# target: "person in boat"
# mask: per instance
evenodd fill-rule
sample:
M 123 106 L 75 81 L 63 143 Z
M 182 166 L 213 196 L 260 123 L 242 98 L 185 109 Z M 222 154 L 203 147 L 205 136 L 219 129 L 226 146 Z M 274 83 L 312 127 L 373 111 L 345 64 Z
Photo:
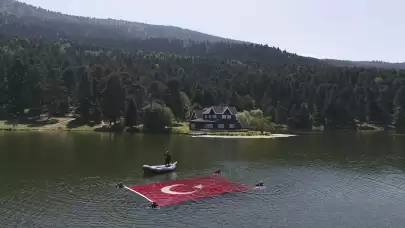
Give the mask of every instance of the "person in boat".
M 122 183 L 118 183 L 116 186 L 116 188 L 124 188 L 124 184 Z
M 167 149 L 164 155 L 165 157 L 165 166 L 168 167 L 170 166 L 171 161 L 172 157 L 168 150 Z

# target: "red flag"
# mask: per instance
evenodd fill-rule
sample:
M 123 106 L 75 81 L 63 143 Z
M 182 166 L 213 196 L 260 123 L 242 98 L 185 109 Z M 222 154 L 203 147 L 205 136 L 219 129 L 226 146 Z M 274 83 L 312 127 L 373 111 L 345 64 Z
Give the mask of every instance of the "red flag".
M 205 197 L 214 196 L 228 192 L 241 191 L 251 189 L 251 187 L 243 184 L 232 183 L 223 177 L 217 176 L 205 176 L 203 177 L 190 178 L 179 180 L 168 181 L 146 184 L 133 185 L 126 188 L 137 193 L 152 202 L 152 201 L 156 202 L 159 206 L 163 206 L 177 203 L 189 200 Z

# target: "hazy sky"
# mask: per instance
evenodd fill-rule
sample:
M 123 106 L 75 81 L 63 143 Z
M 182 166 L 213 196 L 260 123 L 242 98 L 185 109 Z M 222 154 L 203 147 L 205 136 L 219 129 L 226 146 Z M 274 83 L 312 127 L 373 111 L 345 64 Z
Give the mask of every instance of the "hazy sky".
M 405 0 L 248 0 L 203 0 L 199 1 L 187 0 L 23 0 L 24 2 L 45 8 L 65 13 L 83 16 L 120 19 L 154 24 L 173 25 L 224 37 L 276 46 L 298 54 L 315 57 L 357 60 L 381 60 L 393 62 L 405 61 Z

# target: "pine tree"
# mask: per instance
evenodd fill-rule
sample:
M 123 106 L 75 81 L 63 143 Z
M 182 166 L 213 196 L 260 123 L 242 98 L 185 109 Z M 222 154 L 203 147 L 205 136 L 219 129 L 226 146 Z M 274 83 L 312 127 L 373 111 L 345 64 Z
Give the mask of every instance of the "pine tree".
M 23 93 L 24 85 L 27 81 L 27 67 L 22 61 L 20 57 L 15 57 L 15 58 L 12 64 L 8 69 L 6 75 L 5 85 L 6 97 L 5 101 L 8 113 L 14 116 L 18 116 L 24 113 L 24 104 L 23 99 L 24 101 Z
M 312 114 L 312 125 L 316 127 L 320 126 L 323 122 L 322 120 L 321 111 L 319 107 L 318 107 L 315 103 L 313 108 L 314 110 Z
M 403 131 L 401 130 L 405 129 L 405 86 L 402 86 L 397 90 L 396 95 L 394 101 L 394 124 L 398 130 Z
M 118 118 L 120 118 L 124 112 L 125 106 L 125 99 L 126 95 L 119 76 L 119 73 L 114 73 L 108 76 L 108 80 L 106 86 L 102 92 L 101 108 L 104 117 L 108 119 L 110 122 L 115 124 Z
M 79 101 L 77 112 L 80 116 L 83 122 L 88 122 L 89 120 L 90 115 L 91 111 L 92 93 L 90 81 L 87 72 L 83 70 L 83 71 L 80 75 L 80 82 L 78 92 L 78 103 Z
M 137 124 L 138 114 L 137 109 L 137 105 L 136 105 L 134 100 L 132 99 L 131 99 L 127 102 L 127 106 L 125 114 L 125 125 L 129 127 L 132 127 L 136 125 Z

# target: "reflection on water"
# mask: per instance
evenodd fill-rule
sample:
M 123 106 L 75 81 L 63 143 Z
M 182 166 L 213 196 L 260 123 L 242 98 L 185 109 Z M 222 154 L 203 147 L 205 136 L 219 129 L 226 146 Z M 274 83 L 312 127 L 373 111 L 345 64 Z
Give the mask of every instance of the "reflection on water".
M 403 227 L 405 220 L 403 213 L 405 206 L 405 137 L 400 135 L 391 136 L 382 134 L 365 135 L 353 133 L 310 134 L 297 137 L 281 139 L 213 139 L 191 138 L 183 136 L 141 135 L 122 135 L 91 133 L 13 133 L 0 133 L 0 218 L 0 227 L 155 227 L 160 226 L 173 227 Z M 175 179 L 212 173 L 221 168 L 222 174 L 233 180 L 253 185 L 260 181 L 264 181 L 265 187 L 242 193 L 233 193 L 167 207 L 154 211 L 148 210 L 148 202 L 130 192 L 114 187 L 118 183 L 132 184 Z M 144 176 L 141 168 L 142 164 L 158 164 L 164 161 L 163 153 L 167 148 L 171 151 L 175 160 L 179 162 L 176 172 L 162 175 Z

